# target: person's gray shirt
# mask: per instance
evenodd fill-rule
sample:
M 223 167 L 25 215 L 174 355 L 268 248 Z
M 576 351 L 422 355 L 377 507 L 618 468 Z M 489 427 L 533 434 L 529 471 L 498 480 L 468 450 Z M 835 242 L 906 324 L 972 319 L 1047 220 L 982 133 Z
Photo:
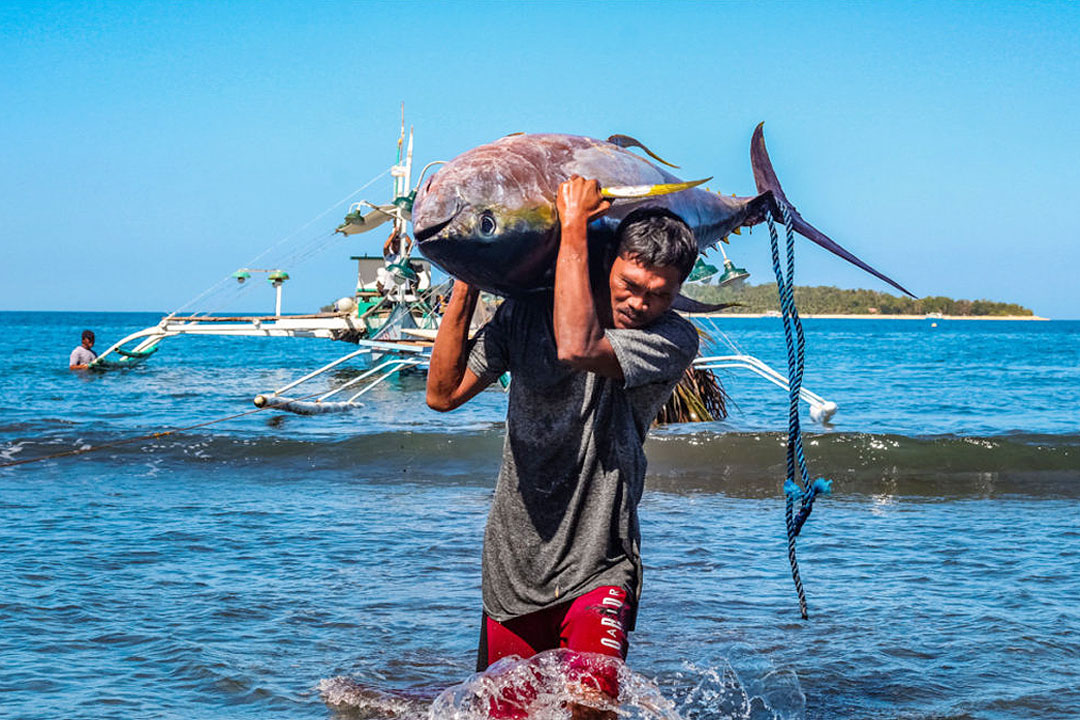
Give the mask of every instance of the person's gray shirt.
M 624 382 L 571 368 L 558 360 L 552 320 L 552 295 L 545 294 L 525 300 L 507 300 L 476 336 L 467 365 L 479 378 L 491 382 L 508 369 L 512 374 L 503 457 L 484 539 L 482 582 L 484 613 L 501 622 L 569 600 L 602 586 L 622 586 L 639 598 L 642 575 L 637 507 L 643 491 L 646 463 L 642 445 L 657 413 L 698 351 L 698 333 L 691 323 L 670 311 L 646 328 L 605 330 L 624 374 Z
M 97 354 L 91 350 L 79 345 L 71 352 L 69 366 L 80 365 L 88 365 L 96 359 Z

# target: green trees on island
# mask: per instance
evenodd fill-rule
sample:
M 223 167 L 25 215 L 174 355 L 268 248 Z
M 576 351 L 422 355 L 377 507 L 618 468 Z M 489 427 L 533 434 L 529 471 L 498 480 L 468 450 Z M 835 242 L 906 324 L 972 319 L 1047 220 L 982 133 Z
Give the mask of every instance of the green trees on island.
M 914 299 L 866 289 L 851 290 L 828 286 L 795 286 L 794 291 L 796 303 L 801 314 L 904 315 L 922 315 L 932 313 L 957 316 L 1033 316 L 1033 311 L 1017 304 L 996 302 L 985 300 L 958 300 L 941 296 L 933 296 Z M 730 288 L 688 283 L 683 287 L 683 294 L 706 303 L 739 303 L 738 307 L 729 308 L 723 312 L 736 313 L 765 313 L 779 310 L 776 283 L 770 283 Z

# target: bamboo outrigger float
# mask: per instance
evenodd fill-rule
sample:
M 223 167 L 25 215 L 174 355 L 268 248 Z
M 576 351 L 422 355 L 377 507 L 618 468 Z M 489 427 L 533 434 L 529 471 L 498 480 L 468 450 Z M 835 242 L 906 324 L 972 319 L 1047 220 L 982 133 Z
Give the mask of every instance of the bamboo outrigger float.
M 407 144 L 403 119 L 396 163 L 389 171 L 393 179 L 393 201 L 380 206 L 364 200 L 351 205 L 337 232 L 352 236 L 391 223 L 393 229 L 380 257 L 354 256 L 359 265 L 355 295 L 337 300 L 330 312 L 286 315 L 281 312 L 283 286 L 289 275 L 281 269 L 266 270 L 243 268 L 230 275 L 242 285 L 255 273 L 266 273 L 275 290 L 275 312 L 270 315 L 211 316 L 206 314 L 166 315 L 157 324 L 128 335 L 102 352 L 90 367 L 99 370 L 130 368 L 147 361 L 167 338 L 188 335 L 242 337 L 305 337 L 347 341 L 359 347 L 279 388 L 254 395 L 254 405 L 302 415 L 345 412 L 362 406 L 361 397 L 394 375 L 410 370 L 426 371 L 434 336 L 439 325 L 442 297 L 449 294 L 449 282 L 433 287 L 431 265 L 427 260 L 412 259 L 413 243 L 406 230 L 417 189 L 429 169 L 442 161 L 432 162 L 423 167 L 415 187 L 411 185 L 414 134 L 410 128 Z M 691 368 L 699 374 L 721 369 L 745 369 L 787 391 L 788 379 L 756 357 L 742 352 L 710 318 L 708 335 L 729 345 L 735 354 L 698 357 Z M 688 409 L 676 409 L 662 416 L 664 422 L 721 419 L 724 413 L 724 395 L 714 378 L 707 382 L 694 381 L 692 374 L 686 383 L 691 397 L 714 386 L 713 397 L 701 398 Z M 337 387 L 296 397 L 285 395 L 324 376 L 329 371 L 351 361 L 366 362 L 368 366 L 360 375 Z M 825 424 L 837 410 L 836 404 L 804 388 L 799 397 L 809 405 L 811 418 Z M 473 324 L 483 324 L 486 313 L 478 312 Z M 725 255 L 725 278 L 731 272 Z M 506 389 L 510 379 L 503 377 L 502 386 Z

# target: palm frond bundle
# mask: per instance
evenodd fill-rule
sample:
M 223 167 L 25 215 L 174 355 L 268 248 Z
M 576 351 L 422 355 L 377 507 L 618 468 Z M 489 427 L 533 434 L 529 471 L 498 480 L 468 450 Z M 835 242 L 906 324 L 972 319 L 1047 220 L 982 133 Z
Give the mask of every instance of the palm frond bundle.
M 656 424 L 663 424 L 689 422 L 704 422 L 724 419 L 727 415 L 726 408 L 728 397 L 717 377 L 711 370 L 691 367 L 687 369 L 668 400 L 661 409 L 655 421 Z

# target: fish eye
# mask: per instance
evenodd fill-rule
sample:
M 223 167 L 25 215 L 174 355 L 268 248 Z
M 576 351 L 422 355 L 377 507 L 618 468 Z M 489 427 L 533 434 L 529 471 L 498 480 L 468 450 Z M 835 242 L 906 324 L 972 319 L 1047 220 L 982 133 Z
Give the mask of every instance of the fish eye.
M 495 233 L 497 225 L 493 211 L 486 210 L 480 215 L 479 222 L 479 231 L 481 235 L 490 237 Z

